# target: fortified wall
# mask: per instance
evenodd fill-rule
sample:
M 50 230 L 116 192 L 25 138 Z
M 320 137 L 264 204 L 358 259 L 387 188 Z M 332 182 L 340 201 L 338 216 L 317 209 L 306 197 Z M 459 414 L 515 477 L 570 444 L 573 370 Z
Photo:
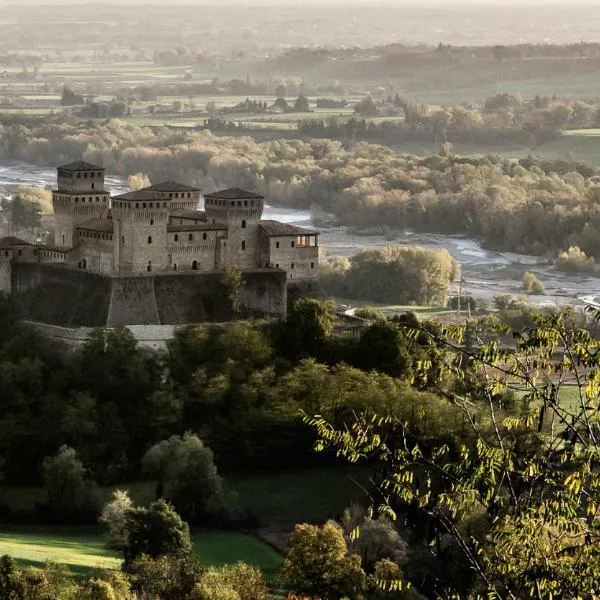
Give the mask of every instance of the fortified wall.
M 99 327 L 125 325 L 170 325 L 229 320 L 233 317 L 223 279 L 223 272 L 177 272 L 124 277 L 110 276 L 70 269 L 64 265 L 20 262 L 12 264 L 11 280 L 12 292 L 26 319 L 66 327 Z M 242 314 L 236 316 L 285 316 L 287 301 L 286 271 L 270 268 L 243 271 L 244 285 L 241 296 Z

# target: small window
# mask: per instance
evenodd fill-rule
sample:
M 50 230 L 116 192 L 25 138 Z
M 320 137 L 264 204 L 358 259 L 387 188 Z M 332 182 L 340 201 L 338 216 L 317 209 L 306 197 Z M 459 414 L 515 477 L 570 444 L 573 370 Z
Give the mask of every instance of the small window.
M 203 233 L 203 240 L 206 240 L 207 238 L 207 233 Z
M 314 269 L 314 262 L 311 262 L 310 264 L 310 268 L 313 269 Z
M 246 220 L 242 220 L 241 228 L 242 226 L 242 228 L 246 228 Z
M 148 272 L 152 271 L 152 265 L 151 261 L 148 261 L 147 270 Z
M 275 243 L 275 247 L 278 248 L 280 247 L 280 243 L 278 241 Z
M 279 268 L 279 264 L 276 264 L 275 267 L 278 268 Z
M 246 207 L 248 206 L 248 202 L 246 199 L 244 202 L 244 206 Z
M 95 189 L 95 185 L 93 182 L 91 185 L 91 189 Z
M 139 203 L 136 203 L 135 205 L 136 209 L 139 208 Z
M 198 269 L 198 265 L 197 260 L 194 260 L 192 264 L 192 270 L 196 270 Z
M 193 234 L 190 233 L 188 237 L 188 240 L 191 241 L 193 240 Z
M 174 271 L 177 271 L 177 263 L 174 263 L 173 267 Z
M 293 270 L 295 268 L 295 264 L 293 263 L 291 263 L 290 268 Z
M 125 239 L 123 235 L 122 237 L 122 243 L 124 246 L 125 243 Z
M 150 219 L 150 225 L 154 225 L 154 219 Z
M 142 205 L 143 208 L 146 208 L 146 204 L 145 201 Z
M 86 173 L 88 172 L 84 173 L 84 178 L 87 178 L 88 177 L 88 173 Z
M 295 241 L 291 241 L 290 245 L 293 249 L 295 246 Z
M 242 251 L 245 251 L 246 247 L 246 242 L 244 241 L 241 242 L 241 247 Z
M 148 236 L 148 244 L 152 244 L 152 237 L 150 236 Z
M 18 250 L 18 256 L 21 256 L 22 254 L 22 250 Z
M 174 237 L 174 241 L 177 242 L 178 240 L 178 234 L 175 234 Z

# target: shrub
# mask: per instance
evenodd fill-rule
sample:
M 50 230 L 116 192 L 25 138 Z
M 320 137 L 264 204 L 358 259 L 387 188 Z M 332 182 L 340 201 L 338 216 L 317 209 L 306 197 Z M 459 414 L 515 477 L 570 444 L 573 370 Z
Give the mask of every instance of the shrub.
M 261 571 L 257 568 L 239 561 L 234 565 L 228 565 L 218 568 L 210 568 L 202 575 L 201 580 L 196 586 L 192 595 L 192 600 L 266 600 L 268 596 L 267 588 Z
M 561 252 L 555 262 L 556 268 L 562 271 L 569 272 L 576 272 L 587 273 L 595 271 L 595 261 L 593 257 L 589 257 L 577 246 L 572 246 L 566 251 Z
M 541 294 L 545 294 L 545 288 L 543 284 L 533 273 L 529 272 L 525 272 L 522 279 L 523 289 L 525 293 Z

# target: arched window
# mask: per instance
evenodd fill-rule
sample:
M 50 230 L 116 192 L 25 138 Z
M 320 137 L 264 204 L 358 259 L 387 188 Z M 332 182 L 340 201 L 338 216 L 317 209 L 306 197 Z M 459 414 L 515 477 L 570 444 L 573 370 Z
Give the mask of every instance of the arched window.
M 174 271 L 177 271 L 177 263 L 174 263 L 173 267 Z
M 198 265 L 197 260 L 194 260 L 192 264 L 192 270 L 196 270 L 198 269 Z
M 241 228 L 242 226 L 242 228 L 246 228 L 246 220 L 242 220 Z
M 148 236 L 148 244 L 151 244 L 152 242 L 152 237 L 150 236 Z

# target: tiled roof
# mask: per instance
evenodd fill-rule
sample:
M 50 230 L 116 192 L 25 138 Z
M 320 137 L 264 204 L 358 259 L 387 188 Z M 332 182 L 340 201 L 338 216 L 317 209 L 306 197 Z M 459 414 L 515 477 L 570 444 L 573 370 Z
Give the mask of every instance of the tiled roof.
M 154 201 L 158 200 L 162 201 L 171 200 L 165 197 L 161 192 L 151 191 L 147 188 L 138 190 L 132 191 L 119 195 L 113 197 L 113 200 L 130 201 Z
M 23 245 L 31 245 L 30 243 L 23 240 L 19 238 L 12 236 L 7 236 L 0 238 L 0 248 L 5 249 L 9 249 L 14 246 Z
M 261 220 L 259 223 L 259 227 L 266 233 L 271 236 L 286 236 L 309 235 L 319 235 L 316 231 L 299 227 L 294 225 L 273 220 Z
M 174 182 L 166 181 L 168 182 L 163 182 L 153 185 L 143 188 L 150 191 L 165 192 L 200 192 L 199 188 L 197 188 Z
M 190 210 L 185 210 L 181 209 L 179 210 L 175 210 L 169 213 L 170 217 L 185 219 L 206 221 L 206 214 L 204 211 Z
M 227 226 L 223 224 L 219 223 L 198 223 L 200 224 L 180 225 L 167 225 L 167 232 L 183 232 L 217 230 L 226 230 Z
M 58 167 L 58 169 L 72 171 L 91 171 L 104 170 L 104 167 L 98 166 L 82 160 L 78 160 Z
M 238 188 L 230 188 L 221 191 L 215 192 L 209 194 L 205 194 L 205 197 L 209 198 L 230 200 L 237 199 L 263 199 L 264 197 L 255 193 L 251 192 Z
M 81 229 L 104 232 L 113 233 L 113 223 L 112 219 L 92 218 L 83 222 L 76 227 L 77 229 Z

